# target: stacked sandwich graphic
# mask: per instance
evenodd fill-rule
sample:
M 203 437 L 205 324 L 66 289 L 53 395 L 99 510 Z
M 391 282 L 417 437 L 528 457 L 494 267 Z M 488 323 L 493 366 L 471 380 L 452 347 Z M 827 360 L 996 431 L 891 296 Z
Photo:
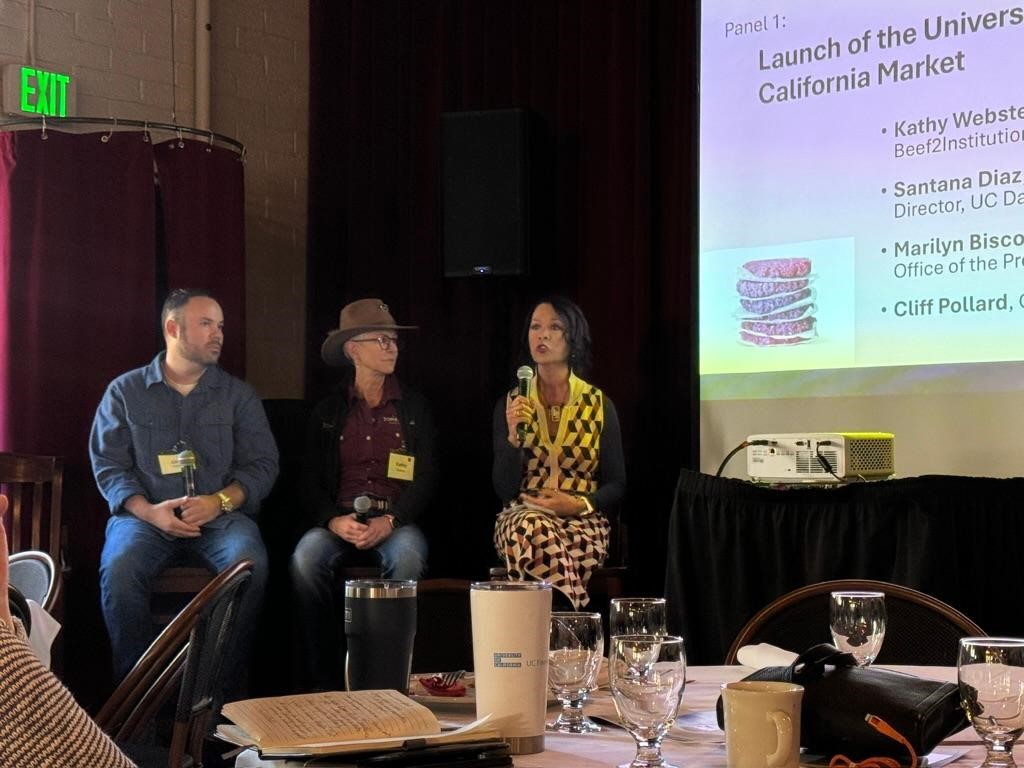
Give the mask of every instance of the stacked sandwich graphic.
M 816 278 L 811 273 L 812 264 L 810 258 L 777 258 L 749 261 L 741 266 L 736 287 L 741 308 L 737 314 L 740 320 L 739 334 L 742 343 L 762 347 L 789 346 L 808 342 L 816 338 L 815 293 L 812 284 Z

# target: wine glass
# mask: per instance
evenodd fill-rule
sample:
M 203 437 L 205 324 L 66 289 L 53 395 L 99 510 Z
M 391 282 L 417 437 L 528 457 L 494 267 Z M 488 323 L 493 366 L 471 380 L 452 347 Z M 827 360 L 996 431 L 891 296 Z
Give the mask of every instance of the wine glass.
M 582 706 L 589 692 L 595 688 L 598 671 L 603 657 L 604 643 L 601 614 L 597 613 L 571 612 L 552 612 L 551 619 L 548 664 L 548 683 L 551 690 L 562 703 L 562 709 L 556 721 L 546 724 L 546 730 L 567 733 L 588 733 L 601 731 L 600 727 L 584 715 Z
M 612 637 L 609 658 L 609 679 L 614 704 L 620 721 L 637 743 L 636 758 L 619 768 L 675 768 L 665 761 L 661 753 L 662 739 L 676 719 L 685 683 L 685 659 L 684 642 L 681 637 L 664 635 L 628 635 Z
M 1024 730 L 1024 639 L 1006 638 L 969 637 L 960 639 L 958 662 L 958 679 L 962 705 L 973 727 L 986 745 L 987 753 L 982 766 L 1003 768 L 1016 765 L 1012 753 L 1014 743 Z
M 646 598 L 615 598 L 610 601 L 609 612 L 609 636 L 624 635 L 667 635 L 666 614 L 666 598 L 648 597 Z
M 834 643 L 838 649 L 853 656 L 858 666 L 867 666 L 873 662 L 878 654 L 884 638 L 886 622 L 885 594 L 880 592 L 846 591 L 831 592 L 830 627 Z

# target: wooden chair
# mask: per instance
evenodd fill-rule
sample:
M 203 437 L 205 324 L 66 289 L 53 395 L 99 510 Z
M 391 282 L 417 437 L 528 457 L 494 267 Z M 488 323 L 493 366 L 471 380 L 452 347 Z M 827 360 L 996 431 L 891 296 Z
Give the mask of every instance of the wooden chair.
M 370 550 L 352 553 L 349 564 L 337 570 L 335 581 L 338 598 L 343 600 L 345 584 L 349 580 L 379 579 L 383 578 L 378 556 L 375 551 Z
M 337 582 L 340 595 L 344 595 L 344 586 L 346 581 L 364 579 L 379 579 L 383 578 L 380 566 L 368 565 L 352 565 L 339 569 L 337 576 Z
M 113 693 L 96 717 L 97 723 L 135 759 L 149 765 L 154 765 L 152 750 L 135 742 L 153 720 L 161 707 L 178 690 L 170 747 L 165 760 L 162 750 L 157 759 L 171 768 L 202 764 L 202 744 L 210 717 L 216 714 L 220 704 L 221 666 L 230 645 L 237 606 L 251 578 L 253 564 L 252 560 L 242 560 L 215 576 L 164 629 Z
M 12 558 L 18 553 L 31 550 L 45 552 L 53 564 L 52 590 L 46 604 L 40 603 L 58 622 L 63 620 L 63 583 L 70 574 L 70 569 L 64 556 L 64 534 L 62 516 L 63 460 L 58 456 L 35 455 L 9 452 L 1 452 L 0 457 L 0 492 L 5 493 L 9 501 L 9 522 L 7 530 Z M 52 668 L 59 673 L 62 667 L 63 654 L 59 637 L 52 652 Z
M 742 646 L 758 643 L 769 643 L 798 653 L 818 643 L 831 641 L 829 626 L 830 602 L 829 596 L 832 591 L 876 591 L 884 593 L 887 613 L 886 634 L 876 663 L 956 666 L 959 638 L 967 636 L 983 636 L 986 632 L 960 611 L 929 595 L 904 586 L 873 580 L 836 580 L 813 584 L 788 593 L 776 599 L 750 619 L 735 638 L 726 656 L 725 664 L 736 664 L 736 654 Z
M 190 599 L 198 593 L 214 579 L 214 573 L 205 567 L 197 565 L 175 565 L 164 570 L 154 581 L 151 592 L 152 619 L 155 626 L 165 626 L 181 609 Z
M 41 550 L 47 553 L 60 572 L 65 566 L 62 550 L 62 509 L 63 462 L 61 457 L 10 453 L 0 453 L 0 491 L 7 494 L 10 504 L 10 523 L 8 530 L 11 554 L 25 550 Z
M 609 553 L 604 564 L 595 570 L 588 585 L 588 593 L 598 608 L 606 608 L 610 600 L 625 595 L 628 559 L 628 529 L 624 520 L 618 510 L 612 510 L 607 513 L 611 526 Z

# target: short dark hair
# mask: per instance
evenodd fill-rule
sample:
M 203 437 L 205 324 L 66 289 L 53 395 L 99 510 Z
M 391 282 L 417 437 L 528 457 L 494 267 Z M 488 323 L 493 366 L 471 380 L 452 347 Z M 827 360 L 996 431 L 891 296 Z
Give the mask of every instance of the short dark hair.
M 173 316 L 177 323 L 181 324 L 181 310 L 191 299 L 202 297 L 214 299 L 209 291 L 202 289 L 191 289 L 179 288 L 171 291 L 166 298 L 163 304 L 160 321 L 161 329 L 165 325 L 168 318 Z
M 565 326 L 565 337 L 569 350 L 569 365 L 572 371 L 580 375 L 586 375 L 592 366 L 592 343 L 588 321 L 579 306 L 564 296 L 552 295 L 543 298 L 533 303 L 526 319 L 522 340 L 525 359 L 530 361 L 529 332 L 533 314 L 538 306 L 545 304 L 551 305 Z

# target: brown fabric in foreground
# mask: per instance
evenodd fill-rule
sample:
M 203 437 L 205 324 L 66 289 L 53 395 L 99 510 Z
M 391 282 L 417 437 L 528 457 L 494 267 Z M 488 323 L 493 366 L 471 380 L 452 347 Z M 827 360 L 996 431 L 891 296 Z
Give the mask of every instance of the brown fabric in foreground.
M 133 764 L 97 726 L 53 674 L 41 664 L 24 641 L 0 620 L 0 765 L 10 768 L 60 768 L 64 767 L 99 768 L 133 768 Z

